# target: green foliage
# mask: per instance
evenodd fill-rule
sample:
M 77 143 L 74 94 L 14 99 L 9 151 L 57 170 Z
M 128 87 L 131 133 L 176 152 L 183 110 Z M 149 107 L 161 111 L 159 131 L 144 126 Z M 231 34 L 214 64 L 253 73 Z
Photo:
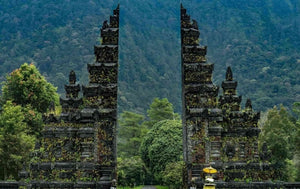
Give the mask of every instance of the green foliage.
M 22 107 L 22 111 L 25 117 L 24 122 L 26 122 L 28 129 L 28 134 L 39 137 L 41 136 L 41 132 L 43 128 L 43 126 L 42 113 L 41 113 L 36 110 L 32 108 L 30 104 L 29 104 L 24 107 Z
M 142 185 L 144 182 L 145 177 L 146 173 L 146 168 L 142 160 L 137 156 L 133 157 L 127 158 L 118 158 L 118 185 L 121 186 L 129 186 L 134 187 L 132 186 Z
M 123 186 L 132 186 L 134 182 L 140 184 L 143 182 L 151 184 L 155 175 L 158 180 L 162 180 L 160 172 L 164 170 L 165 165 L 169 162 L 178 161 L 182 153 L 181 122 L 178 114 L 174 113 L 173 106 L 167 99 L 161 99 L 155 98 L 148 111 L 149 120 L 145 122 L 144 116 L 132 112 L 124 111 L 121 115 L 119 121 L 118 144 L 118 150 L 119 162 L 118 166 L 119 184 Z M 161 153 L 150 152 L 151 156 L 152 166 L 143 159 L 147 166 L 146 170 L 144 163 L 140 165 L 141 158 L 139 148 L 143 149 L 142 156 L 146 153 L 147 150 L 153 150 L 158 151 L 161 147 Z M 152 128 L 152 124 L 159 124 L 153 132 L 159 134 L 154 136 L 147 128 Z M 143 166 L 141 170 L 136 170 L 135 163 L 138 166 Z M 162 136 L 164 132 L 168 132 L 167 135 Z M 158 160 L 160 155 L 165 156 Z M 161 129 L 157 129 L 162 125 L 164 125 Z M 145 138 L 149 138 L 147 142 L 145 142 Z M 144 146 L 140 146 L 143 141 Z M 169 149 L 164 149 L 167 145 Z M 138 173 L 141 177 L 137 178 Z M 152 142 L 155 142 L 152 147 Z M 168 146 L 170 142 L 172 145 Z M 165 144 L 162 143 L 166 140 Z
M 175 119 L 174 111 L 173 106 L 168 100 L 167 98 L 164 98 L 160 100 L 159 98 L 155 98 L 150 106 L 150 109 L 146 112 L 148 113 L 148 117 L 153 121 L 158 122 L 162 120 L 171 119 L 169 120 Z
M 150 129 L 151 129 L 154 124 L 160 121 L 165 120 L 179 120 L 180 118 L 179 114 L 175 113 L 174 112 L 173 105 L 169 102 L 167 98 L 160 99 L 155 97 L 150 107 L 147 111 L 149 119 L 150 119 L 149 121 L 145 121 L 144 124 L 145 125 Z
M 296 115 L 298 118 L 297 122 L 300 123 L 300 102 L 295 102 L 292 107 L 293 111 Z
M 294 161 L 296 165 L 296 176 L 295 181 L 300 181 L 300 102 L 295 102 L 293 105 L 293 112 L 296 114 L 297 118 L 295 125 L 296 125 L 297 129 L 296 134 L 295 132 L 296 137 L 295 138 L 295 148 L 296 146 L 294 157 Z
M 289 165 L 294 157 L 295 152 L 297 147 L 295 142 L 297 139 L 297 131 L 300 129 L 291 121 L 291 117 L 286 109 L 282 105 L 278 110 L 276 106 L 274 108 L 269 110 L 267 115 L 267 119 L 263 125 L 261 134 L 259 138 L 260 144 L 266 143 L 271 153 L 271 161 L 275 168 L 275 175 L 273 175 L 275 179 L 284 180 L 286 181 L 294 177 L 293 172 L 288 170 Z
M 126 187 L 122 186 L 122 189 L 141 189 L 145 186 L 141 185 L 139 186 L 132 187 L 130 186 L 124 186 Z
M 94 161 L 94 156 L 90 155 L 89 157 L 81 157 L 82 151 L 81 152 L 82 147 L 81 147 L 83 143 L 86 144 L 92 144 L 94 140 L 94 138 L 93 137 L 85 138 L 80 138 L 72 137 L 74 138 L 66 137 L 62 137 L 58 138 L 42 138 L 41 143 L 41 148 L 36 153 L 40 154 L 38 159 L 31 159 L 31 163 L 37 163 L 37 160 L 40 162 L 65 162 L 69 161 L 78 162 L 83 161 L 90 162 Z M 57 155 L 57 151 L 56 150 L 58 146 L 60 147 L 60 151 L 61 151 L 60 155 Z M 68 145 L 72 144 L 72 150 L 69 149 Z
M 52 84 L 48 83 L 44 77 L 40 74 L 36 67 L 32 64 L 29 65 L 25 62 L 20 68 L 15 70 L 7 76 L 6 80 L 2 88 L 2 101 L 5 102 L 9 100 L 23 107 L 29 105 L 35 110 L 39 112 L 43 113 L 47 112 L 49 105 L 54 102 L 58 105 L 58 94 L 56 93 L 56 89 Z
M 287 175 L 288 173 L 288 176 L 287 181 L 292 182 L 297 181 L 297 172 L 299 172 L 299 169 L 298 171 L 296 165 L 295 167 L 295 162 L 292 160 L 286 159 L 285 161 L 286 167 L 286 171 L 288 171 Z
M 117 144 L 118 151 L 118 155 L 122 157 L 129 157 L 138 156 L 139 154 L 139 150 L 141 142 L 143 137 L 147 131 L 147 129 L 141 124 L 142 120 L 143 122 L 144 116 L 132 112 L 128 112 L 126 111 L 122 113 L 121 112 L 121 117 L 119 121 L 118 146 Z
M 215 64 L 214 80 L 219 86 L 224 78 L 226 66 L 230 65 L 234 71 L 234 76 L 239 82 L 238 93 L 252 100 L 255 110 L 265 110 L 283 102 L 286 107 L 299 100 L 300 87 L 299 82 L 299 53 L 300 41 L 298 17 L 300 2 L 286 0 L 278 1 L 268 1 L 254 0 L 250 1 L 236 0 L 189 1 L 183 0 L 183 4 L 187 9 L 192 18 L 198 21 L 201 34 L 200 39 L 201 44 L 208 46 L 208 59 Z M 86 63 L 94 61 L 93 50 L 93 45 L 99 42 L 99 26 L 104 20 L 109 18 L 118 1 L 114 0 L 91 1 L 78 0 L 71 4 L 64 1 L 5 1 L 1 1 L 0 23 L 1 27 L 0 36 L 0 75 L 10 72 L 24 62 L 36 62 L 39 69 L 47 79 L 57 87 L 60 93 L 64 93 L 64 86 L 67 82 L 68 74 L 71 69 L 75 70 L 81 83 L 86 83 L 88 79 L 86 68 Z M 119 100 L 120 113 L 124 110 L 134 110 L 145 113 L 154 97 L 167 98 L 174 104 L 175 112 L 181 112 L 180 29 L 180 17 L 179 2 L 171 0 L 159 1 L 132 0 L 121 2 L 120 33 L 120 58 L 119 79 L 120 85 L 119 90 L 122 95 Z M 5 77 L 0 77 L 3 82 Z
M 184 162 L 182 161 L 177 161 L 179 162 L 174 162 L 167 164 L 165 169 L 162 173 L 163 176 L 162 176 L 164 184 L 168 186 L 169 186 L 170 189 L 178 189 L 182 188 L 183 184 L 183 176 Z
M 35 65 L 25 63 L 19 67 L 21 68 L 15 70 L 8 75 L 5 82 L 3 82 L 2 93 L 3 94 L 1 98 L 2 104 L 9 100 L 18 105 L 22 105 L 22 111 L 25 117 L 24 122 L 26 122 L 29 129 L 27 130 L 29 134 L 39 137 L 41 131 L 43 127 L 42 118 L 42 113 L 47 112 L 49 105 L 54 102 L 54 103 L 58 104 L 58 94 L 56 93 L 56 89 L 52 84 L 48 83 L 44 77 L 40 74 Z
M 2 90 L 1 105 L 3 105 L 3 110 L 0 115 L 1 122 L 0 125 L 0 160 L 0 178 L 5 179 L 9 176 L 16 179 L 18 178 L 18 172 L 22 166 L 22 164 L 26 165 L 29 161 L 29 154 L 33 147 L 36 137 L 40 137 L 43 126 L 42 117 L 42 113 L 46 113 L 49 106 L 52 102 L 58 104 L 58 95 L 54 86 L 46 81 L 46 80 L 39 72 L 33 64 L 24 63 L 20 68 L 15 70 L 8 75 L 5 82 L 3 82 Z
M 296 177 L 295 181 L 298 181 L 299 183 L 300 179 L 300 131 L 299 127 L 300 129 L 300 124 L 297 124 L 298 129 L 297 134 L 296 141 L 295 146 L 296 144 L 296 152 L 294 158 L 296 166 L 297 171 L 296 174 L 297 174 Z
M 24 121 L 25 117 L 22 111 L 22 107 L 18 105 L 13 104 L 11 101 L 7 101 L 4 105 L 2 111 L 0 115 L 0 180 L 6 179 L 9 177 L 14 178 L 18 178 L 18 172 L 22 167 L 23 163 L 28 162 L 30 152 L 33 148 L 35 139 L 33 136 L 27 134 L 26 129 L 27 131 L 27 126 Z
M 164 120 L 155 124 L 152 128 L 146 135 L 143 139 L 140 150 L 142 159 L 150 170 L 155 178 L 156 181 L 161 182 L 162 180 L 162 172 L 168 164 L 172 162 L 176 162 L 182 159 L 182 125 L 180 120 Z
M 155 188 L 158 189 L 168 189 L 170 188 L 166 186 L 156 185 L 155 184 Z

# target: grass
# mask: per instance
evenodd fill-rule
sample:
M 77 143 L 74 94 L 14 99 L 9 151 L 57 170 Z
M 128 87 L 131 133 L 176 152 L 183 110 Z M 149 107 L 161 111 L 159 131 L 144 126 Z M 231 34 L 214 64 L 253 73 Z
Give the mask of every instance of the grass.
M 155 188 L 158 189 L 169 189 L 169 187 L 167 186 L 155 185 Z
M 143 188 L 142 184 L 141 186 L 137 186 L 132 188 L 128 186 L 123 186 L 125 187 L 121 186 L 119 186 L 116 188 L 123 189 L 142 189 Z
M 132 188 L 128 186 L 123 186 L 125 187 L 121 186 L 118 186 L 119 189 L 142 189 L 143 187 L 143 185 L 139 186 L 137 186 Z M 169 187 L 167 186 L 155 185 L 154 187 L 157 189 L 169 189 Z

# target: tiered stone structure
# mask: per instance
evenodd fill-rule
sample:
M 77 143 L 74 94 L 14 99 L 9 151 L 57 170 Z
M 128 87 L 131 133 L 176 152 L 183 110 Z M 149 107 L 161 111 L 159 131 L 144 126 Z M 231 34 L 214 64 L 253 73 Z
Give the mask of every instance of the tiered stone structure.
M 119 5 L 113 12 L 109 23 L 105 20 L 101 29 L 102 45 L 94 47 L 95 63 L 88 64 L 89 78 L 89 85 L 81 87 L 77 82 L 75 72 L 71 71 L 69 77 L 69 84 L 65 86 L 66 97 L 59 100 L 62 106 L 62 112 L 60 116 L 56 117 L 52 114 L 45 117 L 45 127 L 41 141 L 37 143 L 29 175 L 25 168 L 19 174 L 21 181 L 0 181 L 0 188 L 92 188 L 111 189 L 116 187 L 116 125 L 117 103 L 118 51 L 119 25 Z M 245 109 L 241 110 L 241 98 L 236 91 L 237 83 L 234 79 L 230 66 L 227 70 L 225 80 L 222 84 L 223 95 L 218 97 L 219 88 L 212 81 L 213 64 L 207 62 L 206 57 L 207 47 L 201 47 L 198 42 L 200 34 L 196 20 L 191 20 L 185 9 L 181 5 L 182 75 L 182 86 L 184 149 L 184 159 L 186 163 L 186 168 L 184 180 L 185 188 L 192 187 L 202 188 L 203 182 L 202 168 L 211 165 L 219 170 L 217 188 L 300 188 L 300 183 L 285 183 L 259 182 L 270 178 L 272 173 L 268 161 L 270 157 L 266 145 L 262 145 L 262 152 L 258 152 L 257 138 L 260 131 L 257 125 L 259 114 L 253 111 L 250 99 L 246 101 Z M 238 182 L 248 180 L 253 182 Z
M 204 164 L 209 164 L 209 142 L 206 137 L 208 134 L 210 128 L 216 128 L 214 129 L 220 132 L 221 128 L 218 123 L 222 121 L 221 111 L 217 106 L 217 100 L 219 88 L 212 83 L 212 73 L 214 68 L 213 64 L 207 62 L 206 58 L 207 48 L 199 46 L 198 42 L 200 34 L 196 20 L 191 21 L 190 16 L 186 14 L 186 10 L 181 5 L 181 34 L 182 56 L 182 79 L 183 125 L 184 159 L 187 165 L 186 181 L 191 182 L 192 178 L 199 177 Z M 216 140 L 221 138 L 217 137 Z
M 260 130 L 257 125 L 260 115 L 252 110 L 251 100 L 247 100 L 245 109 L 241 110 L 240 104 L 242 99 L 236 92 L 237 82 L 234 80 L 231 68 L 228 66 L 225 79 L 222 83 L 223 95 L 218 98 L 219 89 L 212 81 L 213 64 L 207 62 L 206 57 L 207 47 L 203 47 L 199 46 L 199 31 L 197 22 L 191 19 L 187 13 L 185 8 L 181 4 L 181 13 L 182 79 L 183 125 L 184 160 L 186 163 L 185 182 L 187 187 L 194 185 L 202 185 L 204 176 L 202 170 L 205 167 L 211 165 L 219 171 L 217 179 L 225 181 L 243 181 L 247 180 L 256 181 L 267 180 L 271 175 L 270 167 L 267 161 L 268 157 L 266 147 L 264 153 L 259 154 L 257 141 Z
M 41 142 L 37 144 L 35 153 L 36 157 L 34 162 L 31 164 L 30 181 L 30 187 L 35 188 L 107 188 L 116 187 L 116 149 L 117 95 L 118 67 L 118 49 L 119 27 L 119 5 L 113 12 L 113 14 L 110 18 L 110 22 L 105 20 L 101 29 L 102 45 L 94 47 L 95 63 L 88 64 L 89 78 L 89 85 L 81 87 L 76 81 L 76 75 L 74 71 L 71 71 L 69 77 L 69 84 L 65 86 L 66 93 L 66 97 L 59 100 L 62 106 L 62 112 L 60 116 L 56 117 L 52 114 L 44 118 L 46 125 L 42 133 L 43 135 Z

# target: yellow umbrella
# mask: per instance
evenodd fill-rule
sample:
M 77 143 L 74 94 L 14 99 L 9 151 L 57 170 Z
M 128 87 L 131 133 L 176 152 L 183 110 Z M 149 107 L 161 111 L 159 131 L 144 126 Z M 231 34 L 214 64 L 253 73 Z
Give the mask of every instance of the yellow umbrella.
M 217 170 L 210 166 L 211 167 L 207 167 L 203 169 L 203 172 L 210 174 L 214 174 L 217 173 Z

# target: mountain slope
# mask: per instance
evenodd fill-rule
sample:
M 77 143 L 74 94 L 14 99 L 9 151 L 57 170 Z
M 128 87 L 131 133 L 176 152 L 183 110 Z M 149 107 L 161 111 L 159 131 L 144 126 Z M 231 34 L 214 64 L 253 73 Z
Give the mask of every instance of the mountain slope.
M 216 84 L 220 85 L 225 76 L 226 66 L 232 66 L 234 76 L 239 82 L 238 91 L 240 95 L 253 100 L 253 105 L 256 110 L 264 110 L 281 103 L 289 107 L 293 101 L 300 101 L 300 83 L 299 77 L 300 53 L 300 2 L 296 0 L 268 0 L 264 1 L 256 0 L 249 1 L 243 0 L 203 0 L 199 1 L 183 0 L 182 2 L 193 19 L 197 20 L 201 34 L 201 44 L 208 46 L 208 61 L 215 63 L 214 80 Z M 58 87 L 59 92 L 63 93 L 70 69 L 75 69 L 81 83 L 86 83 L 88 79 L 86 64 L 94 61 L 93 46 L 98 43 L 100 26 L 104 20 L 108 18 L 119 1 L 104 0 L 100 1 L 92 0 L 87 1 L 79 0 L 32 1 L 28 2 L 14 0 L 0 2 L 0 79 L 4 80 L 4 75 L 25 62 L 34 62 L 46 78 Z M 132 110 L 144 113 L 154 97 L 167 97 L 174 105 L 177 112 L 181 110 L 180 41 L 179 1 L 169 0 L 162 1 L 154 0 L 121 0 L 120 25 L 119 110 Z

